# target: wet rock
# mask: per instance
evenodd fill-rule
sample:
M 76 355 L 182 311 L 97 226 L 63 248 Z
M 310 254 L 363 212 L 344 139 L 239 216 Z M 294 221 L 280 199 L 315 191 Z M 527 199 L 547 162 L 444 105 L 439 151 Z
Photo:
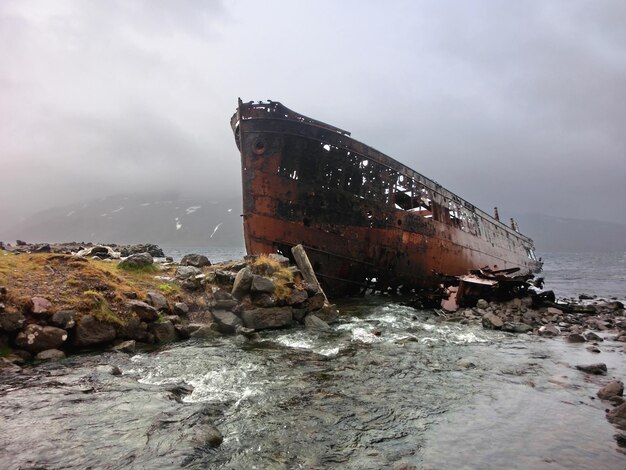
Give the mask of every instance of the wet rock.
M 49 300 L 42 297 L 32 297 L 30 304 L 30 309 L 33 314 L 40 314 L 44 315 L 49 313 L 52 306 L 51 302 Z
M 212 448 L 220 446 L 223 441 L 223 437 L 219 430 L 213 426 L 207 426 L 199 426 L 194 430 L 194 434 L 192 440 L 196 445 L 201 446 L 206 446 Z
M 606 364 L 602 363 L 595 363 L 597 364 L 583 365 L 576 365 L 575 367 L 579 370 L 589 374 L 598 375 L 607 375 L 607 368 Z
M 147 328 L 147 324 L 141 321 L 138 316 L 133 316 L 120 328 L 119 335 L 120 338 L 139 341 L 147 343 L 153 342 L 153 338 L 152 334 L 148 333 Z
M 174 313 L 178 315 L 187 315 L 189 311 L 189 308 L 186 303 L 180 302 L 176 302 L 174 305 Z
M 626 425 L 626 403 L 622 403 L 622 404 L 618 406 L 612 410 L 607 413 L 607 417 L 612 423 L 624 426 Z
M 476 368 L 476 364 L 474 363 L 473 359 L 469 358 L 463 358 L 457 361 L 457 366 L 464 368 Z
M 531 332 L 533 330 L 532 326 L 519 322 L 507 322 L 503 324 L 501 329 L 504 331 L 514 333 L 522 334 Z
M 190 325 L 184 324 L 174 324 L 174 327 L 176 331 L 178 338 L 182 340 L 185 340 L 190 338 L 192 332 L 198 329 L 199 328 L 195 327 L 190 328 Z
M 291 307 L 274 307 L 270 308 L 265 308 L 250 310 L 242 312 L 241 316 L 245 327 L 257 330 L 283 328 L 289 326 L 293 323 L 293 315 Z
M 75 331 L 75 335 L 73 343 L 75 347 L 79 348 L 103 344 L 111 342 L 116 336 L 116 332 L 114 326 L 109 323 L 103 322 L 98 320 L 91 315 L 84 315 L 77 324 Z
M 594 345 L 587 347 L 586 350 L 593 353 L 599 353 L 602 351 L 596 346 L 592 346 Z
M 18 312 L 12 313 L 4 312 L 0 314 L 0 331 L 8 332 L 12 332 L 20 330 L 23 326 L 25 321 L 25 316 Z
M 73 310 L 61 310 L 56 312 L 52 315 L 51 322 L 56 326 L 60 328 L 67 329 L 73 328 L 76 324 L 75 319 L 77 313 Z
M 597 393 L 597 395 L 600 399 L 607 400 L 615 396 L 623 396 L 624 386 L 622 381 L 615 380 L 610 382 L 600 389 Z
M 136 350 L 136 341 L 134 340 L 128 340 L 120 343 L 116 345 L 111 348 L 115 351 L 127 353 L 134 353 Z
M 593 332 L 589 332 L 584 335 L 587 341 L 596 342 L 602 342 L 604 341 L 602 337 L 601 337 L 597 334 Z
M 102 364 L 104 365 L 99 365 L 94 369 L 97 373 L 115 376 L 119 376 L 122 375 L 122 371 L 120 370 L 118 366 L 107 364 Z
M 561 333 L 560 329 L 555 325 L 550 323 L 548 324 L 540 327 L 538 331 L 539 336 L 549 337 L 553 337 L 557 336 L 561 334 Z
M 36 353 L 50 349 L 57 349 L 64 344 L 67 339 L 68 335 L 66 331 L 57 327 L 47 326 L 42 326 L 34 324 L 30 324 L 16 336 L 15 342 L 17 346 L 32 353 Z
M 331 331 L 332 329 L 327 323 L 316 316 L 316 315 L 310 314 L 304 318 L 304 324 L 306 328 L 310 330 L 321 331 Z
M 156 292 L 152 291 L 147 293 L 147 303 L 156 309 L 157 311 L 168 310 L 167 300 L 163 294 Z
M 242 299 L 250 290 L 254 276 L 254 275 L 250 269 L 246 267 L 238 272 L 233 283 L 232 294 L 236 299 Z
M 476 304 L 476 307 L 480 309 L 487 309 L 489 306 L 488 302 L 484 299 L 479 299 Z
M 138 269 L 146 267 L 152 265 L 154 261 L 152 256 L 149 253 L 145 252 L 131 255 L 119 263 L 119 267 L 125 269 Z
M 258 335 L 254 329 L 248 328 L 241 326 L 240 326 L 236 328 L 236 334 L 239 335 L 243 336 L 248 339 L 252 339 L 258 337 Z
M 491 329 L 502 329 L 504 322 L 498 316 L 492 313 L 488 312 L 482 316 L 482 324 L 484 328 Z
M 206 338 L 215 336 L 219 334 L 219 329 L 216 323 L 208 324 L 197 325 L 191 324 L 190 327 L 197 326 L 199 327 L 189 334 L 193 338 Z
M 586 340 L 584 336 L 580 334 L 576 333 L 571 333 L 573 334 L 570 334 L 565 338 L 567 342 L 572 343 L 582 343 L 586 342 Z
M 151 323 L 148 327 L 148 331 L 154 335 L 155 339 L 158 343 L 164 343 L 173 342 L 177 340 L 177 336 L 176 331 L 172 322 L 168 321 L 162 321 L 164 322 Z
M 12 361 L 5 357 L 0 357 L 0 370 L 4 373 L 11 372 L 15 373 L 19 373 L 22 369 L 20 366 L 12 362 Z
M 325 305 L 320 309 L 315 311 L 315 315 L 322 320 L 329 324 L 337 322 L 339 318 L 339 311 L 334 303 L 333 304 Z
M 202 274 L 202 272 L 199 268 L 192 266 L 177 266 L 175 277 L 179 280 L 187 280 L 196 276 Z
M 591 296 L 583 293 L 579 295 L 579 300 L 591 300 L 594 298 Z
M 227 334 L 233 334 L 236 332 L 237 328 L 243 325 L 242 319 L 233 313 L 229 311 L 223 310 L 213 310 L 213 316 L 218 326 L 220 332 Z
M 64 352 L 60 350 L 56 349 L 49 349 L 40 352 L 36 355 L 35 359 L 41 361 L 46 361 L 59 360 L 65 358 L 66 356 Z
M 155 321 L 158 317 L 158 311 L 153 307 L 144 302 L 137 300 L 129 300 L 126 304 L 127 308 L 138 316 L 141 321 L 150 322 Z
M 206 266 L 211 266 L 211 263 L 207 257 L 203 255 L 195 254 L 187 254 L 181 260 L 180 264 L 184 266 L 194 266 L 200 268 Z

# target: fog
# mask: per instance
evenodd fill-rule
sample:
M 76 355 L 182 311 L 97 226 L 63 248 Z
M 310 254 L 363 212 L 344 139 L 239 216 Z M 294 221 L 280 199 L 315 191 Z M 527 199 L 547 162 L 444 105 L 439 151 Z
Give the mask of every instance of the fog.
M 540 212 L 550 215 L 626 223 L 624 179 L 626 175 L 626 3 L 621 1 L 434 2 L 290 1 L 55 1 L 3 0 L 0 11 L 0 225 L 10 225 L 35 211 L 113 194 L 164 190 L 215 197 L 241 192 L 239 157 L 228 122 L 238 100 L 277 100 L 296 111 L 352 132 L 353 136 L 430 177 L 487 211 L 497 204 L 504 219 L 509 213 Z

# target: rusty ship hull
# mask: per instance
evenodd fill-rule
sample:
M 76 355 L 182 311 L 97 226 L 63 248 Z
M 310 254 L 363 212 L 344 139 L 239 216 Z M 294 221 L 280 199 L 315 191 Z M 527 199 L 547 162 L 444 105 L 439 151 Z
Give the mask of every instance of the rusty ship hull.
M 352 138 L 348 132 L 294 112 L 277 102 L 242 103 L 241 99 L 231 124 L 241 156 L 242 173 L 244 238 L 248 254 L 281 253 L 291 258 L 290 248 L 298 244 L 303 245 L 324 288 L 333 295 L 354 294 L 374 284 L 380 288 L 422 289 L 436 287 L 442 274 L 454 276 L 484 267 L 495 269 L 519 268 L 522 274 L 540 270 L 541 263 L 535 258 L 532 240 L 480 210 L 435 182 L 382 153 Z

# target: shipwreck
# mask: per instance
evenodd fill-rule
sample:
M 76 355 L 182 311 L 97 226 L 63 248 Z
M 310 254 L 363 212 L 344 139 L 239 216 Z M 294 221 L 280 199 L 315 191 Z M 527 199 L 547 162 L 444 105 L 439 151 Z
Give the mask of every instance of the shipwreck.
M 243 196 L 243 225 L 247 254 L 279 253 L 291 258 L 291 248 L 301 243 L 306 249 L 314 270 L 325 290 L 331 295 L 348 295 L 363 292 L 372 285 L 379 289 L 426 289 L 436 287 L 442 275 L 460 276 L 477 269 L 505 270 L 514 269 L 523 274 L 539 271 L 542 263 L 536 259 L 532 240 L 518 232 L 514 222 L 509 226 L 471 204 L 437 183 L 384 154 L 352 138 L 349 132 L 299 114 L 276 102 L 243 102 L 239 100 L 237 111 L 231 118 L 231 125 L 241 156 Z

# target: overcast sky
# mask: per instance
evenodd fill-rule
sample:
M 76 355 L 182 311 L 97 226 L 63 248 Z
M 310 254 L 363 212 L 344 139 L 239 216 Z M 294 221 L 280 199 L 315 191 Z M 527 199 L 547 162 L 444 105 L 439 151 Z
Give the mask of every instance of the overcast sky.
M 353 136 L 430 177 L 487 211 L 498 204 L 502 218 L 512 213 L 535 212 L 568 217 L 626 222 L 626 1 L 560 1 L 263 1 L 1 0 L 0 13 L 0 225 L 41 209 L 119 193 L 167 190 L 209 196 L 240 193 L 239 157 L 228 122 L 238 100 L 277 100 L 296 111 L 352 132 Z

